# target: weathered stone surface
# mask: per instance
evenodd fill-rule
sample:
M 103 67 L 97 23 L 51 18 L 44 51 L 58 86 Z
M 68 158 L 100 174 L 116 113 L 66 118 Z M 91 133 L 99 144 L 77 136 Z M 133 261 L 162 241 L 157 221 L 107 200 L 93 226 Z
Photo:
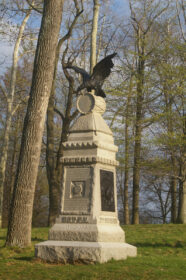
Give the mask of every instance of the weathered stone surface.
M 71 141 L 75 139 L 75 134 L 80 133 L 83 131 L 86 132 L 100 132 L 108 135 L 108 140 L 113 143 L 112 131 L 110 129 L 100 114 L 95 112 L 93 112 L 85 115 L 81 115 L 76 121 L 70 131 L 68 140 Z M 82 140 L 83 136 L 83 134 L 81 138 Z
M 88 242 L 86 241 L 93 242 L 125 242 L 125 239 L 124 232 L 118 224 L 56 224 L 50 229 L 49 234 L 49 240 L 68 241 L 83 241 Z
M 46 241 L 36 245 L 36 256 L 41 259 L 48 262 L 55 263 L 97 263 L 95 262 L 103 263 L 108 261 L 112 259 L 119 260 L 123 260 L 129 257 L 135 257 L 137 254 L 137 248 L 126 243 L 114 243 L 96 242 L 92 242 L 58 241 Z

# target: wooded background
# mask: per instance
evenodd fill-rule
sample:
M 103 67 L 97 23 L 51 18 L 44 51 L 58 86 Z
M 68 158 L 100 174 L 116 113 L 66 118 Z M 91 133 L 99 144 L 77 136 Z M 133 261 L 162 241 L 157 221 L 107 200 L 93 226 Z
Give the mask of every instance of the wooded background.
M 116 144 L 120 148 L 117 157 L 120 163 L 117 174 L 119 218 L 123 224 L 154 223 L 186 223 L 186 166 L 185 162 L 186 150 L 186 127 L 184 103 L 185 67 L 185 25 L 186 21 L 184 0 L 161 1 L 153 0 L 134 0 L 118 3 L 122 9 L 117 9 L 117 1 L 107 0 L 40 1 L 8 0 L 0 3 L 0 35 L 2 46 L 11 46 L 12 56 L 1 55 L 0 60 L 1 67 L 0 74 L 0 212 L 2 219 L 2 227 L 7 227 L 9 220 L 9 232 L 11 227 L 11 221 L 15 215 L 13 209 L 17 208 L 21 224 L 28 213 L 28 222 L 34 226 L 52 225 L 58 212 L 63 167 L 59 160 L 63 153 L 62 143 L 66 141 L 69 128 L 78 116 L 75 105 L 76 97 L 74 93 L 81 81 L 77 74 L 64 67 L 74 64 L 91 72 L 95 64 L 107 55 L 117 51 L 112 72 L 105 84 L 107 110 L 104 117 L 114 134 Z M 33 128 L 29 131 L 29 127 L 34 123 Z

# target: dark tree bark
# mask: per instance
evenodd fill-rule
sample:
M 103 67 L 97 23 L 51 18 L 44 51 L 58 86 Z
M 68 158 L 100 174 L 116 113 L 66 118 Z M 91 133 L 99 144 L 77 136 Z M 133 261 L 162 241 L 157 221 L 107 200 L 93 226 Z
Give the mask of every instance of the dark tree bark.
M 135 134 L 134 155 L 133 180 L 133 203 L 132 220 L 132 224 L 139 224 L 139 193 L 140 175 L 140 171 L 141 165 L 140 161 L 141 151 L 142 126 L 143 114 L 143 104 L 144 94 L 143 90 L 144 84 L 145 59 L 145 37 L 141 30 L 140 26 L 139 25 L 136 32 L 137 34 L 137 68 L 137 76 L 136 74 L 137 82 L 137 96 L 136 107 L 135 128 Z
M 176 166 L 177 166 L 176 162 L 176 158 L 175 154 L 174 147 L 170 146 L 169 149 L 170 154 L 171 158 L 172 172 L 170 179 L 171 202 L 171 221 L 172 223 L 176 223 L 177 219 L 177 178 L 176 178 L 178 174 L 177 173 Z M 166 109 L 167 119 L 167 132 L 169 137 L 171 138 L 173 134 L 173 112 L 172 108 L 173 102 L 174 102 L 173 97 L 171 94 L 171 89 L 168 89 L 168 87 L 166 83 L 164 86 L 164 93 Z M 165 78 L 163 77 L 162 77 L 163 79 Z
M 130 225 L 130 221 L 129 202 L 128 196 L 129 178 L 129 163 L 130 159 L 129 148 L 129 129 L 131 121 L 130 119 L 131 115 L 131 102 L 133 83 L 133 78 L 131 75 L 129 87 L 129 92 L 127 98 L 126 108 L 125 123 L 125 158 L 124 183 L 124 224 L 128 225 L 129 223 Z
M 179 184 L 179 200 L 178 211 L 178 215 L 177 220 L 179 223 L 186 224 L 186 147 L 185 143 L 186 139 L 186 117 L 184 111 L 183 114 L 183 126 L 182 145 L 180 161 L 180 165 Z
M 129 223 L 130 225 L 129 206 L 128 194 L 129 178 L 129 143 L 128 126 L 128 119 L 126 116 L 125 129 L 125 172 L 124 170 L 125 175 L 124 180 L 124 224 L 128 225 Z
M 173 176 L 171 179 L 170 183 L 171 193 L 171 221 L 172 223 L 176 223 L 177 221 L 177 179 Z M 174 168 L 173 172 L 176 169 L 175 166 L 174 162 L 173 165 L 173 170 Z
M 31 232 L 32 216 L 35 187 L 40 156 L 41 146 L 46 113 L 47 107 L 52 85 L 52 80 L 54 71 L 55 57 L 58 38 L 61 22 L 63 2 L 62 0 L 45 0 L 44 3 L 43 14 L 39 36 L 36 50 L 32 82 L 30 96 L 27 110 L 24 122 L 20 153 L 11 206 L 6 245 L 11 246 L 28 246 L 31 242 Z

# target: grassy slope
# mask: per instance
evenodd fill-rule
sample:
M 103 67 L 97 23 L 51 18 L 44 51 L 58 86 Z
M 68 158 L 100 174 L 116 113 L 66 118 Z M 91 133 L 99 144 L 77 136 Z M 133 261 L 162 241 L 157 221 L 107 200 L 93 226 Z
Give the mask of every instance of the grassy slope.
M 124 261 L 111 261 L 105 264 L 87 265 L 58 265 L 42 263 L 34 258 L 34 244 L 47 239 L 48 229 L 44 228 L 33 229 L 33 244 L 32 248 L 21 249 L 19 248 L 3 248 L 6 231 L 4 230 L 0 230 L 0 280 L 33 280 L 58 280 L 70 280 L 74 279 L 81 280 L 105 279 L 116 280 L 122 279 L 159 280 L 169 280 L 186 279 L 186 225 L 140 225 L 136 226 L 125 226 L 126 239 L 127 243 L 134 245 L 138 247 L 138 254 L 137 258 L 129 258 Z

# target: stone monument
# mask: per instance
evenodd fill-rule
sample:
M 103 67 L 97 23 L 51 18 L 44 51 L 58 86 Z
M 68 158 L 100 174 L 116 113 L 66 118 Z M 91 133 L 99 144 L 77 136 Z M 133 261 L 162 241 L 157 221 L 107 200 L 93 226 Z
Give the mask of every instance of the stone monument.
M 114 144 L 112 132 L 102 117 L 106 107 L 105 102 L 103 98 L 90 93 L 86 93 L 77 99 L 77 108 L 81 114 L 71 128 L 68 137 L 68 141 L 63 144 L 64 152 L 61 162 L 63 163 L 63 176 L 60 214 L 55 223 L 49 232 L 49 240 L 36 245 L 36 249 L 35 253 L 36 257 L 49 262 L 64 263 L 74 263 L 78 262 L 87 263 L 93 263 L 97 262 L 102 263 L 106 262 L 111 259 L 120 260 L 125 259 L 129 256 L 134 257 L 137 255 L 137 248 L 125 243 L 125 235 L 119 224 L 117 212 L 116 170 L 118 163 L 115 158 L 117 148 Z

